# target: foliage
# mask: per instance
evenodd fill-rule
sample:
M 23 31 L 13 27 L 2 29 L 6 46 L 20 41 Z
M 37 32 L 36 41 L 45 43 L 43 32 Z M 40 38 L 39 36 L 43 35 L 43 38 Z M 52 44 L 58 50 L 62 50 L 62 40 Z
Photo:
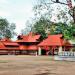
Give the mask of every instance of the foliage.
M 25 25 L 25 28 L 21 30 L 21 34 L 27 34 L 32 31 L 32 25 L 34 24 L 30 23 L 30 21 L 28 19 Z
M 71 25 L 69 25 L 65 23 L 60 23 L 62 22 L 56 23 L 52 22 L 47 19 L 43 17 L 41 17 L 34 25 L 32 29 L 34 33 L 35 32 L 38 33 L 42 35 L 42 38 L 44 38 L 48 35 L 46 34 L 63 34 L 65 39 L 69 39 L 73 38 L 73 36 L 75 32 L 75 28 L 73 24 L 71 23 L 69 24 Z
M 0 18 L 0 38 L 6 37 L 9 38 L 13 37 L 14 30 L 15 28 L 15 24 L 11 23 L 13 24 L 9 24 L 9 21 L 8 23 L 7 19 Z
M 11 23 L 9 26 L 10 36 L 9 38 L 11 38 L 15 35 L 16 35 L 15 31 L 14 31 L 16 27 L 15 23 Z
M 35 17 L 38 17 L 36 18 L 43 16 L 49 19 L 50 19 L 51 22 L 51 20 L 55 22 L 60 22 L 64 23 L 65 22 L 66 23 L 72 20 L 72 18 L 69 13 L 69 11 L 70 9 L 65 5 L 58 3 L 60 4 L 52 3 L 51 4 L 51 0 L 36 0 L 38 1 L 36 5 L 35 5 L 33 9 L 34 11 Z
M 41 34 L 43 40 L 47 35 L 46 34 L 50 26 L 50 22 L 51 23 L 48 19 L 46 19 L 43 17 L 40 18 L 40 19 L 36 21 L 32 28 L 32 31 L 35 33 Z
M 72 26 L 70 25 L 68 25 L 64 23 L 57 23 L 56 34 L 61 34 L 59 33 L 63 34 L 65 39 L 71 39 L 72 37 Z

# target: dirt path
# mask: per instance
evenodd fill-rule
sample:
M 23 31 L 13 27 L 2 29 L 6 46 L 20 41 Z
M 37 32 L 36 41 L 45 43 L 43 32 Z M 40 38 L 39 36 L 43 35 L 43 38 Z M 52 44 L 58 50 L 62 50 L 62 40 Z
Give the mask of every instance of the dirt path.
M 0 56 L 0 75 L 75 75 L 75 62 L 60 61 L 55 61 L 54 62 L 53 57 L 47 56 L 14 56 L 8 55 L 10 56 Z

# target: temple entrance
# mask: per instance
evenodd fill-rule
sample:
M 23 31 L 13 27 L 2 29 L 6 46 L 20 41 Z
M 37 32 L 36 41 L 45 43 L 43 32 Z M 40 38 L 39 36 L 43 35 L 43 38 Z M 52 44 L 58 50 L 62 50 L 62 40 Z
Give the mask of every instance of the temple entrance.
M 42 55 L 46 55 L 46 50 L 43 49 L 42 51 L 41 49 L 41 53 Z

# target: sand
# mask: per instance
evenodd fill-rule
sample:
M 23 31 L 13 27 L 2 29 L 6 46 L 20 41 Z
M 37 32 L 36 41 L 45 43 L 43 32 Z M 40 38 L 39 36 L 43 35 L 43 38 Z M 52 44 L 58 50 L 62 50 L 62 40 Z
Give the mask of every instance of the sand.
M 75 62 L 61 61 L 54 61 L 52 56 L 32 56 L 18 55 L 19 56 L 11 55 L 4 55 L 6 56 L 2 55 L 4 56 L 0 56 L 0 75 L 75 75 Z

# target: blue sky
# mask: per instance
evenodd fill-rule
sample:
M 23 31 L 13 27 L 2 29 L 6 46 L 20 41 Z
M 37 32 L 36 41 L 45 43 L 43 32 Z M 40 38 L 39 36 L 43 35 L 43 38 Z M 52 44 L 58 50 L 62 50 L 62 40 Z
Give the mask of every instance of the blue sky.
M 25 26 L 26 21 L 33 17 L 33 15 L 32 8 L 36 1 L 37 0 L 0 0 L 0 16 L 4 18 L 7 18 L 10 23 L 14 22 L 15 24 L 16 22 L 16 32 L 19 34 L 21 30 L 21 29 L 25 28 L 26 24 Z M 75 0 L 71 0 L 73 1 Z M 62 0 L 60 0 L 60 1 L 61 1 Z
M 33 18 L 33 15 L 32 8 L 35 2 L 33 1 L 35 0 L 0 0 L 0 16 L 4 18 L 8 18 L 7 19 L 11 24 L 12 22 L 16 23 L 16 32 L 19 34 L 22 28 L 23 29 L 25 26 L 26 21 L 30 19 L 32 16 Z

